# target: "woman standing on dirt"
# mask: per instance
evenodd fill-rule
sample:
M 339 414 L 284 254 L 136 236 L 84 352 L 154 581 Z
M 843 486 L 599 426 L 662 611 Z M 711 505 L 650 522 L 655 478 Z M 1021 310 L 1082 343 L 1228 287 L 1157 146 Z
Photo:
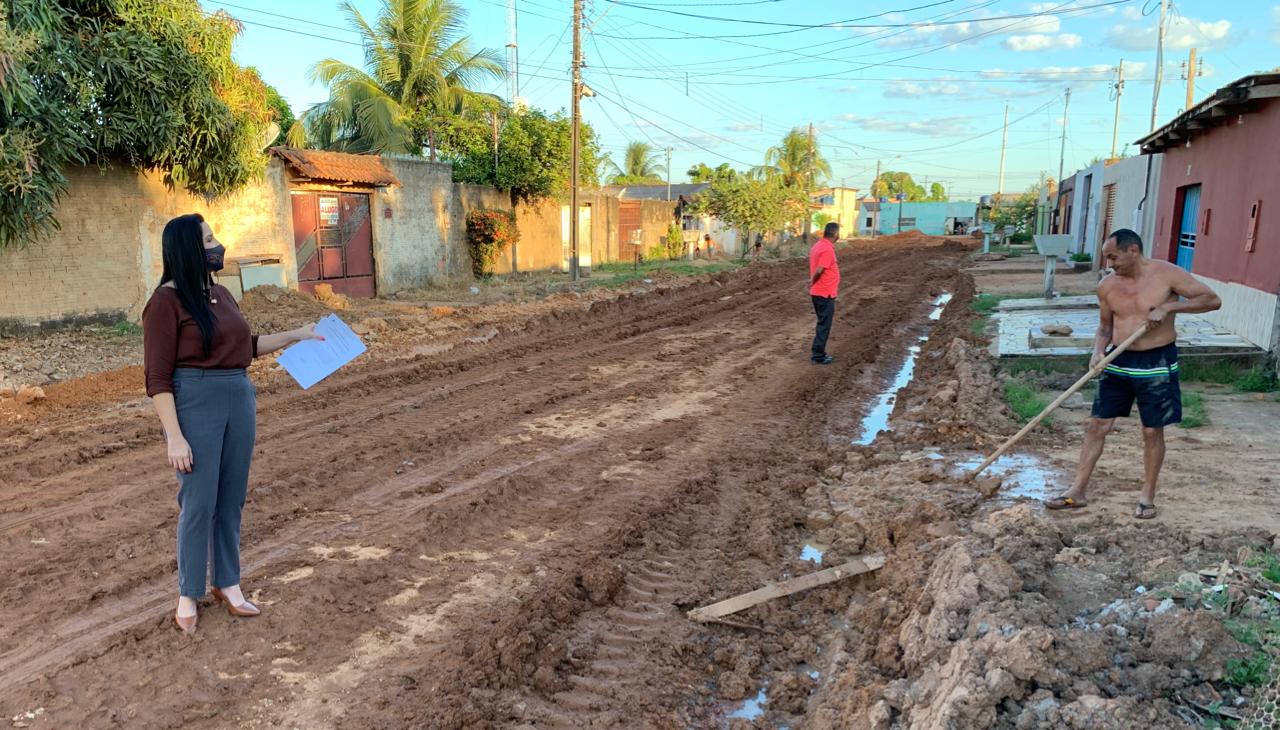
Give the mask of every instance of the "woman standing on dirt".
M 245 599 L 240 588 L 239 544 L 241 520 L 256 429 L 256 393 L 245 371 L 252 359 L 305 339 L 319 339 L 312 326 L 277 334 L 254 336 L 228 289 L 214 283 L 212 273 L 223 268 L 225 249 L 216 239 L 208 223 L 197 213 L 169 220 L 162 233 L 163 271 L 161 282 L 143 310 L 146 391 L 152 398 L 166 437 L 169 465 L 177 471 L 179 512 L 177 535 L 177 556 L 180 592 L 174 622 L 186 634 L 194 631 L 197 621 L 197 601 L 205 595 L 208 560 L 213 557 L 213 596 L 226 604 L 232 616 L 257 616 L 261 611 Z

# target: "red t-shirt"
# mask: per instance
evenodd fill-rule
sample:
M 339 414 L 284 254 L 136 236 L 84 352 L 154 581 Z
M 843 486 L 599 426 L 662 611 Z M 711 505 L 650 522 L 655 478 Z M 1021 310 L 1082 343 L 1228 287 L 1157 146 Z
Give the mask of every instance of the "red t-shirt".
M 817 282 L 812 284 L 810 290 L 811 295 L 832 298 L 837 296 L 840 278 L 833 242 L 821 237 L 813 246 L 809 254 L 809 268 L 811 280 L 819 267 L 825 269 Z

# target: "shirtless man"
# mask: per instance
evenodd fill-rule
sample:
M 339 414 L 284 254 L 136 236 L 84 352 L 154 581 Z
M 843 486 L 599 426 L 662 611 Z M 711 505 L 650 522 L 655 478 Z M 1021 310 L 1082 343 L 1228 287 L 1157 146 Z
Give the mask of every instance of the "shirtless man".
M 1144 486 L 1133 517 L 1146 520 L 1156 517 L 1155 494 L 1158 477 L 1165 453 L 1164 427 L 1182 421 L 1174 316 L 1177 312 L 1196 313 L 1215 311 L 1221 307 L 1219 296 L 1183 269 L 1166 262 L 1144 258 L 1141 239 L 1133 230 L 1121 229 L 1111 234 L 1102 247 L 1103 264 L 1114 272 L 1098 284 L 1100 323 L 1095 337 L 1091 368 L 1104 358 L 1107 351 L 1142 327 L 1148 331 L 1103 370 L 1081 451 L 1075 480 L 1067 492 L 1046 502 L 1048 509 L 1072 509 L 1087 505 L 1086 487 L 1116 417 L 1129 417 L 1133 403 L 1137 402 L 1143 428 L 1144 450 Z

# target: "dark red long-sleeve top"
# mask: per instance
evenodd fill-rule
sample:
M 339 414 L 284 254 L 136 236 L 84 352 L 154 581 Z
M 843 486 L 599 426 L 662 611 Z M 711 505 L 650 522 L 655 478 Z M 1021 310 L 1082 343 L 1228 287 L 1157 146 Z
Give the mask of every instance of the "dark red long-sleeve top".
M 229 290 L 219 284 L 211 288 L 211 306 L 215 319 L 215 330 L 210 352 L 206 356 L 199 327 L 180 301 L 173 287 L 161 286 L 155 291 L 143 310 L 144 362 L 147 396 L 173 392 L 172 378 L 175 368 L 226 369 L 247 368 L 257 353 L 258 336 L 254 335 Z

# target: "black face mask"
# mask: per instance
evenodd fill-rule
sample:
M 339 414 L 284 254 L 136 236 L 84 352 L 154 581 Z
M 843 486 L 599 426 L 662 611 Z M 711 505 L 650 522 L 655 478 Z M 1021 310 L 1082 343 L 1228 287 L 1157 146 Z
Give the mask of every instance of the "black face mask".
M 208 269 L 213 272 L 221 271 L 224 267 L 224 260 L 226 251 L 225 247 L 220 244 L 213 248 L 204 250 L 205 257 Z

